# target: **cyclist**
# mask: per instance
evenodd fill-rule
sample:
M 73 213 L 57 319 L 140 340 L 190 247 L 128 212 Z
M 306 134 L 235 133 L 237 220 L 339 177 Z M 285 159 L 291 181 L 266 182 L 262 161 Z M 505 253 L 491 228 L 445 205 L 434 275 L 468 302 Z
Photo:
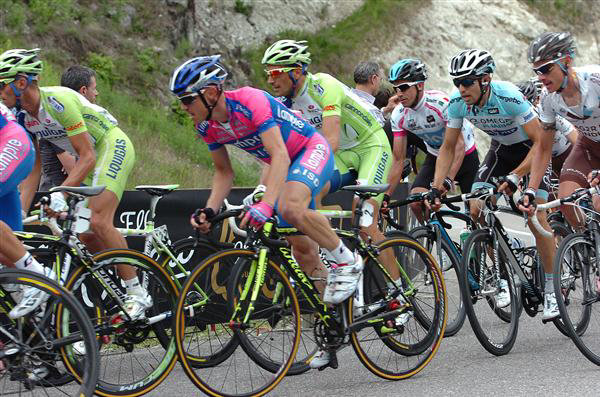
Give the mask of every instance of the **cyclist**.
M 15 121 L 15 117 L 6 106 L 0 103 L 0 242 L 0 263 L 6 266 L 29 270 L 45 275 L 44 269 L 25 249 L 23 245 L 13 234 L 13 230 L 18 231 L 22 230 L 21 208 L 18 189 L 18 185 L 31 171 L 34 162 L 35 154 L 33 146 L 25 130 Z M 17 318 L 33 310 L 47 299 L 48 295 L 35 288 L 27 288 L 21 301 L 28 305 L 15 306 L 9 313 L 10 318 Z
M 566 197 L 579 188 L 589 187 L 588 177 L 593 169 L 600 169 L 600 65 L 597 64 L 574 68 L 573 64 L 576 50 L 576 45 L 570 32 L 548 32 L 542 34 L 532 41 L 528 50 L 528 60 L 545 88 L 541 95 L 540 104 L 541 110 L 540 117 L 544 131 L 543 140 L 551 141 L 553 131 L 557 128 L 558 115 L 575 125 L 579 133 L 577 141 L 563 165 L 560 178 L 559 197 Z M 581 226 L 576 213 L 571 206 L 566 205 L 561 207 L 562 213 L 572 226 Z M 534 171 L 540 174 L 542 161 L 547 161 L 550 155 L 548 149 L 535 158 L 530 185 L 534 187 L 533 175 Z M 600 210 L 600 199 L 596 195 L 593 206 Z
M 310 237 L 329 252 L 336 260 L 337 267 L 329 273 L 323 301 L 336 304 L 350 297 L 355 289 L 363 266 L 361 257 L 348 249 L 337 236 L 324 216 L 315 211 L 315 197 L 327 182 L 333 171 L 333 161 L 329 144 L 315 129 L 266 92 L 250 87 L 245 87 L 232 91 L 223 91 L 223 85 L 227 77 L 227 71 L 219 61 L 220 55 L 192 58 L 178 67 L 171 76 L 170 91 L 180 99 L 182 108 L 190 114 L 197 128 L 199 136 L 207 143 L 215 166 L 215 172 L 211 192 L 204 208 L 197 210 L 190 220 L 192 226 L 206 233 L 210 227 L 210 220 L 220 208 L 232 186 L 234 174 L 225 144 L 232 144 L 248 152 L 269 165 L 265 180 L 266 189 L 260 202 L 252 204 L 242 223 L 259 228 L 277 211 L 288 226 L 293 225 L 307 235 L 288 237 L 294 248 Z
M 451 59 L 449 73 L 457 90 L 453 91 L 448 109 L 448 122 L 443 143 L 438 156 L 432 191 L 432 197 L 438 197 L 443 189 L 443 181 L 454 157 L 454 149 L 465 119 L 491 136 L 492 142 L 485 158 L 477 173 L 473 189 L 489 186 L 490 177 L 501 177 L 507 175 L 498 190 L 511 194 L 516 191 L 519 180 L 530 171 L 532 158 L 541 144 L 540 135 L 541 127 L 533 107 L 512 83 L 501 81 L 493 81 L 491 76 L 496 67 L 493 58 L 487 51 L 476 49 L 463 50 Z M 545 271 L 545 290 L 543 319 L 547 320 L 559 315 L 553 288 L 553 258 L 555 250 L 554 239 L 542 235 L 530 225 Z M 507 280 L 501 279 L 495 296 L 497 307 L 507 307 L 510 303 Z M 548 196 L 547 189 L 540 176 L 540 187 L 537 191 L 530 187 L 524 192 L 524 196 L 537 197 L 539 202 L 545 202 Z M 470 204 L 471 214 L 474 220 L 481 223 L 481 203 L 476 200 Z M 538 213 L 538 219 L 545 229 L 550 231 L 545 213 Z M 435 198 L 436 203 L 435 208 L 439 208 L 439 200 Z
M 394 191 L 404 168 L 404 160 L 406 156 L 407 134 L 411 132 L 424 140 L 427 148 L 426 158 L 411 187 L 411 194 L 428 191 L 434 175 L 436 159 L 444 138 L 444 134 L 448 118 L 447 111 L 449 99 L 444 92 L 432 90 L 425 90 L 425 82 L 428 78 L 426 65 L 418 59 L 401 59 L 390 68 L 389 78 L 400 100 L 400 105 L 393 110 L 391 118 L 394 135 L 394 141 L 393 148 L 394 160 L 389 179 L 390 187 L 387 193 L 389 196 Z M 444 183 L 448 191 L 453 188 L 455 178 L 458 182 L 463 193 L 470 192 L 479 165 L 479 161 L 475 143 L 473 127 L 469 122 L 465 122 L 462 127 L 461 132 L 456 142 L 454 159 L 447 173 Z M 422 203 L 411 203 L 411 209 L 421 224 L 427 215 Z
M 91 229 L 102 248 L 127 248 L 126 241 L 113 225 L 113 218 L 135 158 L 134 150 L 130 140 L 117 126 L 117 121 L 104 109 L 91 103 L 81 95 L 66 87 L 38 87 L 37 79 L 43 68 L 43 63 L 38 57 L 39 50 L 12 49 L 0 54 L 0 95 L 7 106 L 20 108 L 24 113 L 24 125 L 30 134 L 49 140 L 78 158 L 74 167 L 64 182 L 64 186 L 106 185 L 105 191 L 89 200 L 89 206 L 92 212 Z M 131 319 L 141 319 L 145 314 L 145 310 L 152 306 L 152 299 L 140 283 L 134 269 L 125 265 L 119 265 L 119 273 L 126 285 L 127 293 L 125 308 Z M 22 184 L 23 203 L 29 206 L 39 182 L 40 174 L 39 153 L 32 172 Z M 63 193 L 53 192 L 49 206 L 53 212 L 60 212 L 67 208 Z
M 355 68 L 353 75 L 355 86 L 351 91 L 362 100 L 366 108 L 383 127 L 385 123 L 385 119 L 381 110 L 374 105 L 376 97 L 375 96 L 379 91 L 382 79 L 379 65 L 375 62 L 371 61 L 362 61 Z
M 577 131 L 575 127 L 561 116 L 556 116 L 556 131 L 554 135 L 552 150 L 551 170 L 552 170 L 551 178 L 559 178 L 562 167 L 571 150 L 577 139 Z M 535 77 L 528 80 L 522 81 L 516 84 L 527 100 L 534 105 L 538 115 L 542 112 L 539 103 L 539 96 L 541 92 L 541 82 Z

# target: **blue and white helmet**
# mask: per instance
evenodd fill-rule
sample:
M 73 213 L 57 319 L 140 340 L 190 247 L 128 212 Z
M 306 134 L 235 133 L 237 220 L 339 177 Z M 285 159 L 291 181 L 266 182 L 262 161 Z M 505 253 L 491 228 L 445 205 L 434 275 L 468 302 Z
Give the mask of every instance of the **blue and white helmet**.
M 419 60 L 415 59 L 402 59 L 394 64 L 391 68 L 389 74 L 389 81 L 391 82 L 399 80 L 404 80 L 413 82 L 417 82 L 425 81 L 428 77 L 427 73 L 427 69 L 425 64 Z
M 449 65 L 448 71 L 452 78 L 458 78 L 468 76 L 475 76 L 480 77 L 494 72 L 496 67 L 495 63 L 490 53 L 484 50 L 472 49 L 461 51 L 461 52 L 453 57 Z
M 228 75 L 227 71 L 219 62 L 221 55 L 214 55 L 210 56 L 196 57 L 187 61 L 174 70 L 170 83 L 170 89 L 173 94 L 180 96 L 187 92 L 197 92 L 206 87 L 212 85 L 221 86 L 225 81 Z

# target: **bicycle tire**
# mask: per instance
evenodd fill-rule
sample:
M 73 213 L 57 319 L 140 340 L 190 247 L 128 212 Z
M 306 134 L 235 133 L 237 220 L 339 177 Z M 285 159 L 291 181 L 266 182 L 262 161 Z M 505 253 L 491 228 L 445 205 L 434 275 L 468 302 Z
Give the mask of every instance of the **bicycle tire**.
M 402 286 L 392 283 L 390 278 L 372 258 L 367 259 L 363 275 L 365 284 L 364 294 L 366 312 L 385 309 L 380 322 L 369 318 L 367 327 L 350 332 L 350 341 L 356 354 L 363 365 L 374 374 L 387 380 L 400 380 L 414 376 L 426 367 L 436 354 L 442 341 L 447 319 L 446 307 L 447 301 L 443 276 L 434 259 L 428 251 L 412 238 L 390 237 L 378 243 L 379 258 L 384 262 L 388 256 L 380 254 L 389 249 L 394 255 L 397 264 L 403 269 Z M 354 299 L 348 299 L 347 304 L 347 311 L 355 315 L 349 316 L 349 327 L 353 326 L 358 315 L 354 312 Z M 400 315 L 386 316 L 385 311 L 397 311 L 398 304 L 405 306 Z
M 65 367 L 74 366 L 80 368 L 81 376 L 72 376 L 79 384 L 75 395 L 86 396 L 93 396 L 99 369 L 98 348 L 94 331 L 89 319 L 81 305 L 66 289 L 50 279 L 29 271 L 3 268 L 0 272 L 0 284 L 15 284 L 40 289 L 49 295 L 48 300 L 32 312 L 12 321 L 5 315 L 0 315 L 0 326 L 6 332 L 14 323 L 17 327 L 11 334 L 11 343 L 17 341 L 19 347 L 9 355 L 3 353 L 12 347 L 10 342 L 0 343 L 0 350 L 5 370 L 0 372 L 0 395 L 10 394 L 20 392 L 22 384 L 28 390 L 27 395 L 37 395 L 34 388 L 40 385 L 40 395 L 49 395 L 46 389 L 51 387 L 63 394 L 70 395 L 73 391 L 71 385 L 67 391 L 59 388 L 67 383 L 47 382 L 47 376 L 56 373 L 62 374 Z M 16 383 L 20 384 L 18 390 L 4 390 Z M 86 354 L 78 354 L 77 348 L 83 348 Z M 12 301 L 12 297 L 4 295 L 3 300 Z M 60 360 L 63 366 L 59 368 L 55 367 Z M 83 342 L 83 346 L 75 347 L 78 342 Z M 41 377 L 40 373 L 46 371 L 47 375 Z M 40 378 L 32 381 L 32 376 Z M 11 362 L 15 362 L 14 368 Z
M 461 263 L 459 258 L 457 257 L 447 241 L 441 238 L 441 249 L 443 258 L 437 258 L 437 251 L 435 237 L 435 233 L 431 233 L 430 229 L 425 226 L 421 226 L 413 229 L 410 233 L 414 239 L 418 241 L 428 251 L 432 254 L 442 271 L 444 278 L 448 300 L 448 304 L 447 308 L 448 314 L 448 318 L 444 336 L 449 337 L 455 335 L 462 327 L 466 318 L 466 313 L 462 299 L 462 294 L 460 290 L 460 267 Z
M 515 343 L 518 330 L 518 321 L 522 307 L 513 279 L 513 273 L 505 259 L 505 255 L 499 252 L 500 262 L 498 266 L 501 275 L 505 277 L 508 284 L 510 303 L 506 308 L 502 308 L 501 312 L 510 314 L 509 322 L 499 316 L 495 299 L 491 296 L 497 293 L 496 287 L 490 286 L 480 276 L 493 277 L 493 270 L 489 267 L 494 265 L 488 261 L 491 250 L 492 237 L 488 229 L 479 229 L 472 232 L 465 242 L 465 246 L 463 250 L 463 272 L 461 273 L 463 300 L 469 322 L 478 340 L 485 349 L 492 354 L 498 356 L 508 354 Z M 497 337 L 490 335 L 497 330 L 499 334 L 506 334 Z M 496 292 L 482 292 L 486 287 Z M 482 266 L 482 257 L 485 261 L 485 266 Z M 486 313 L 486 310 L 491 312 L 494 314 Z M 478 245 L 483 243 L 483 247 Z
M 592 311 L 598 315 L 600 294 L 597 290 L 598 274 L 596 259 L 598 254 L 595 250 L 595 245 L 583 232 L 567 236 L 560 244 L 554 263 L 554 275 L 561 274 L 561 280 L 554 279 L 554 287 L 561 318 L 569 335 L 582 354 L 596 365 L 600 365 L 600 323 L 596 314 L 595 318 L 594 327 L 589 328 L 592 317 Z M 573 315 L 574 310 L 581 307 L 583 308 L 578 315 Z M 569 278 L 565 279 L 565 268 L 569 268 Z M 592 308 L 593 303 L 597 304 Z
M 195 318 L 196 330 L 202 333 L 196 333 L 197 339 L 195 345 L 198 351 L 192 352 L 188 350 L 188 359 L 191 365 L 197 368 L 205 368 L 217 365 L 227 359 L 239 345 L 239 341 L 236 335 L 230 328 L 228 324 L 211 323 L 202 318 Z M 219 250 L 208 242 L 189 237 L 174 242 L 170 248 L 171 252 L 189 274 L 194 267 L 205 259 Z M 177 267 L 168 255 L 163 254 L 157 262 L 173 276 L 179 278 L 179 282 L 183 284 L 187 278 L 182 275 Z M 162 329 L 156 332 L 163 347 L 167 347 L 170 342 L 169 330 Z M 189 296 L 189 300 L 193 302 L 194 294 Z
M 138 251 L 127 249 L 113 249 L 100 252 L 93 256 L 95 270 L 97 274 L 103 274 L 112 289 L 125 293 L 124 285 L 114 269 L 115 265 L 124 264 L 135 267 L 142 284 L 146 284 L 145 279 L 151 279 L 147 284 L 148 292 L 153 299 L 153 307 L 147 311 L 147 318 L 152 318 L 160 313 L 165 316 L 162 320 L 149 326 L 142 322 L 129 322 L 122 314 L 122 307 L 107 291 L 95 277 L 88 273 L 86 267 L 80 266 L 74 270 L 65 285 L 79 299 L 86 304 L 85 308 L 100 336 L 99 341 L 101 373 L 96 386 L 96 394 L 103 396 L 139 396 L 153 390 L 166 378 L 176 364 L 177 358 L 173 336 L 167 349 L 163 348 L 156 334 L 156 329 L 170 327 L 178 294 L 177 288 L 165 270 L 149 257 Z
M 185 308 L 185 299 L 179 299 L 175 313 L 175 324 L 176 346 L 184 371 L 188 377 L 200 390 L 211 396 L 261 396 L 272 391 L 285 376 L 294 362 L 300 339 L 300 309 L 296 295 L 287 275 L 271 260 L 266 260 L 267 268 L 264 276 L 267 282 L 261 279 L 261 294 L 268 296 L 269 280 L 273 281 L 272 287 L 279 283 L 284 287 L 284 299 L 278 303 L 285 302 L 285 309 L 292 321 L 288 322 L 288 330 L 284 328 L 279 320 L 272 326 L 281 326 L 281 335 L 270 332 L 272 328 L 268 321 L 279 308 L 257 304 L 254 311 L 246 311 L 247 305 L 242 312 L 252 316 L 246 320 L 232 318 L 232 313 L 224 313 L 224 309 L 228 312 L 227 280 L 234 266 L 241 261 L 254 261 L 257 257 L 255 251 L 240 249 L 229 249 L 214 254 L 198 265 L 189 276 L 181 292 L 182 297 L 186 296 L 195 283 L 207 278 L 213 280 L 213 285 L 218 286 L 210 291 L 211 295 L 206 297 L 199 311 L 217 311 L 230 318 L 232 327 L 238 332 L 247 331 L 249 341 L 251 333 L 256 333 L 256 338 L 268 344 L 268 338 L 274 338 L 279 350 L 279 369 L 275 372 L 266 369 L 256 362 L 256 357 L 247 355 L 248 345 L 240 340 L 241 349 L 237 349 L 223 362 L 206 370 L 195 370 L 188 359 L 185 333 L 190 316 L 182 315 Z M 289 346 L 282 345 L 286 338 L 292 342 Z M 248 305 L 250 300 L 243 300 L 243 304 Z

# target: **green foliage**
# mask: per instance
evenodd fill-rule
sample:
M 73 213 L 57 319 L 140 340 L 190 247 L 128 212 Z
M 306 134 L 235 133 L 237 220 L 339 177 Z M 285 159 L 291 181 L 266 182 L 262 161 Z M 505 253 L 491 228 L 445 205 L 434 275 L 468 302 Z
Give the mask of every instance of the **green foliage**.
M 251 15 L 253 8 L 252 4 L 247 0 L 235 0 L 235 3 L 234 8 L 235 12 L 242 14 L 248 17 Z
M 177 46 L 175 50 L 175 58 L 179 60 L 189 57 L 193 49 L 193 46 L 188 39 L 182 39 L 177 45 Z
M 23 29 L 26 19 L 26 7 L 21 1 L 17 0 L 4 0 L 3 5 L 0 9 L 0 22 L 6 26 L 11 30 L 21 33 Z
M 159 54 L 151 48 L 145 48 L 138 52 L 136 56 L 140 67 L 142 71 L 149 73 L 158 70 L 158 63 L 160 60 Z
M 577 24 L 598 23 L 590 18 L 586 18 L 586 10 L 590 8 L 599 6 L 597 0 L 524 0 L 529 6 L 537 10 L 544 17 L 552 19 L 554 23 L 558 23 L 564 25 L 564 28 L 571 30 L 573 25 Z
M 95 70 L 100 79 L 104 80 L 111 86 L 118 80 L 118 76 L 115 65 L 112 59 L 108 56 L 91 52 L 87 54 L 86 64 L 91 68 Z
M 30 0 L 29 3 L 30 15 L 32 24 L 38 33 L 42 33 L 46 32 L 49 26 L 61 24 L 71 20 L 75 16 L 74 7 L 72 0 Z

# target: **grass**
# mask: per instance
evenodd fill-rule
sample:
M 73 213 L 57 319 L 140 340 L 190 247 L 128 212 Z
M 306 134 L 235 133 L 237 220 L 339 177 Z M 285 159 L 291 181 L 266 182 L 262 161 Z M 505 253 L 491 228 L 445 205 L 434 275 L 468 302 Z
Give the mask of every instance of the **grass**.
M 593 24 L 597 23 L 590 16 L 587 10 L 598 6 L 597 0 L 522 0 L 532 8 L 536 10 L 543 17 L 553 21 L 553 23 L 562 25 L 562 28 L 573 31 L 573 26 Z

